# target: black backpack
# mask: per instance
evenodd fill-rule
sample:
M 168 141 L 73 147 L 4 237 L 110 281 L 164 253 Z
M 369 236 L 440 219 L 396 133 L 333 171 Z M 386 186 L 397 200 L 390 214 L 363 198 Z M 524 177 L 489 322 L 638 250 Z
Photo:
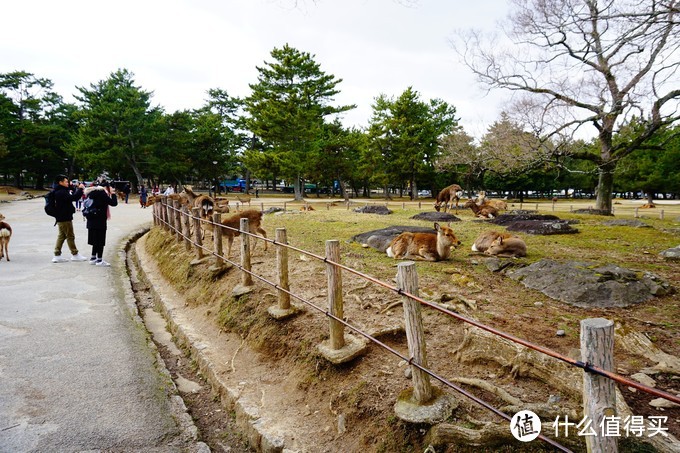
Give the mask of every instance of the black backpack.
M 95 208 L 95 204 L 93 199 L 88 197 L 89 198 L 86 198 L 83 204 L 82 213 L 85 218 L 90 219 L 97 215 L 99 211 L 98 210 L 96 206 Z
M 52 217 L 56 217 L 57 213 L 55 194 L 54 190 L 49 192 L 44 196 L 45 202 L 44 210 L 46 214 Z

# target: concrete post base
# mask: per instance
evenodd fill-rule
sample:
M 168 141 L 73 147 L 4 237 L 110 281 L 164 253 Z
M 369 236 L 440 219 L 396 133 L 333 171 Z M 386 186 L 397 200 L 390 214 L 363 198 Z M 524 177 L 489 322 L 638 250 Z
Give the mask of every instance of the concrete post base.
M 344 335 L 345 346 L 339 349 L 331 349 L 330 344 L 330 340 L 327 340 L 318 345 L 318 349 L 322 356 L 332 363 L 338 365 L 336 364 L 346 363 L 363 354 L 367 348 L 367 342 L 363 339 L 348 335 Z
M 413 389 L 411 388 L 401 392 L 394 406 L 395 414 L 401 419 L 410 423 L 420 423 L 433 425 L 444 421 L 450 417 L 454 409 L 458 407 L 458 401 L 451 395 L 444 393 L 436 387 L 433 389 L 434 395 L 432 399 L 425 404 L 419 404 L 413 400 Z

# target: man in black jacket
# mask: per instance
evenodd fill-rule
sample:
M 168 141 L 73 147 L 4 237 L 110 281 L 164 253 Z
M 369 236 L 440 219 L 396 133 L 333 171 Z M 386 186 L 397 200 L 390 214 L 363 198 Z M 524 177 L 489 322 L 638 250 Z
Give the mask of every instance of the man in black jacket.
M 54 196 L 56 207 L 56 223 L 58 227 L 58 234 L 54 252 L 53 263 L 59 263 L 71 261 L 85 261 L 87 258 L 79 254 L 75 241 L 75 237 L 73 225 L 73 214 L 76 210 L 72 203 L 81 198 L 83 193 L 84 185 L 81 183 L 77 189 L 72 193 L 68 177 L 62 175 L 55 177 Z M 70 259 L 61 256 L 61 251 L 64 241 L 66 241 L 72 255 Z

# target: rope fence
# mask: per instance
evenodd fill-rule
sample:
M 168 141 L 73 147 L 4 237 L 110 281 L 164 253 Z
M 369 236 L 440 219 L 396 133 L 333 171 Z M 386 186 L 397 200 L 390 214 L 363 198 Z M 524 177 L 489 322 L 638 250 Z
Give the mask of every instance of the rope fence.
M 362 354 L 366 348 L 366 342 L 373 343 L 406 362 L 412 369 L 413 394 L 410 401 L 421 405 L 420 409 L 430 407 L 435 393 L 428 379 L 433 378 L 509 422 L 512 417 L 429 369 L 426 362 L 425 344 L 420 309 L 424 306 L 515 343 L 584 370 L 584 414 L 597 424 L 615 408 L 614 381 L 652 395 L 680 404 L 680 397 L 626 378 L 613 371 L 613 322 L 605 319 L 585 319 L 581 321 L 581 356 L 584 360 L 577 360 L 484 324 L 419 297 L 415 262 L 403 262 L 398 265 L 397 286 L 393 285 L 340 263 L 339 241 L 326 240 L 326 254 L 323 256 L 289 245 L 285 229 L 277 228 L 275 239 L 265 238 L 250 232 L 248 218 L 241 218 L 238 229 L 223 225 L 220 213 L 213 213 L 211 220 L 200 217 L 200 208 L 194 207 L 191 212 L 176 199 L 171 204 L 166 197 L 162 197 L 153 204 L 153 224 L 175 236 L 178 242 L 184 242 L 187 251 L 194 247 L 198 260 L 211 255 L 214 259 L 214 266 L 218 268 L 227 263 L 241 271 L 241 286 L 245 288 L 253 286 L 255 280 L 272 287 L 278 293 L 278 305 L 267 310 L 274 319 L 284 319 L 295 314 L 297 310 L 289 303 L 292 298 L 329 318 L 329 341 L 319 344 L 319 350 L 326 359 L 335 364 L 347 362 Z M 404 311 L 409 357 L 343 319 L 342 285 L 341 270 L 391 291 L 401 297 Z M 288 254 L 289 250 L 325 263 L 328 283 L 328 308 L 324 308 L 290 290 L 288 278 Z M 276 247 L 278 283 L 252 271 L 250 259 L 250 237 L 262 240 Z M 222 242 L 223 230 L 232 229 L 234 235 L 240 235 L 240 262 L 233 261 L 223 253 Z M 587 436 L 588 447 L 594 451 L 617 451 L 611 449 L 612 436 Z M 213 249 L 202 244 L 204 229 L 212 229 Z M 540 439 L 562 451 L 570 451 L 568 448 L 541 434 Z M 407 421 L 420 422 L 409 419 L 409 414 L 400 414 L 398 401 L 394 407 L 399 417 Z M 345 327 L 357 335 L 361 341 L 344 334 Z M 448 412 L 439 417 L 442 421 L 450 416 Z

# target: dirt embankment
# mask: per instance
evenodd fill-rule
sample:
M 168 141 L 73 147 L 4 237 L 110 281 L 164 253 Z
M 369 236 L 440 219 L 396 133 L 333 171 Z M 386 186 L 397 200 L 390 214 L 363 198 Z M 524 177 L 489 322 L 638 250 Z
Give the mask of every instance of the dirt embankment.
M 187 350 L 192 348 L 199 373 L 223 389 L 219 396 L 228 412 L 240 412 L 236 418 L 251 444 L 279 445 L 294 451 L 423 451 L 428 445 L 428 427 L 405 424 L 395 416 L 393 406 L 399 393 L 411 386 L 405 362 L 373 344 L 362 358 L 347 364 L 334 367 L 318 355 L 317 346 L 328 337 L 328 322 L 321 312 L 326 307 L 325 265 L 299 256 L 290 256 L 291 289 L 320 308 L 304 307 L 297 316 L 281 322 L 271 319 L 266 310 L 277 301 L 276 289 L 257 282 L 252 292 L 237 298 L 231 294 L 241 277 L 237 268 L 215 270 L 212 257 L 199 262 L 168 234 L 155 229 L 136 246 L 146 274 L 183 333 L 173 332 Z M 420 295 L 444 304 L 458 312 L 567 355 L 574 354 L 578 344 L 577 320 L 589 317 L 625 319 L 628 327 L 642 330 L 672 344 L 672 337 L 662 336 L 664 317 L 645 316 L 639 307 L 628 310 L 588 310 L 565 306 L 485 268 L 477 256 L 440 264 L 442 270 L 435 276 L 428 275 L 420 280 Z M 473 335 L 465 324 L 432 310 L 423 310 L 428 360 L 433 371 L 499 407 L 529 405 L 564 415 L 579 412 L 580 403 L 562 382 L 544 382 L 540 375 L 525 372 L 528 363 L 507 364 L 499 355 L 501 348 L 491 348 L 485 353 L 464 347 Z M 398 296 L 344 274 L 345 319 L 365 331 L 386 332 L 379 340 L 407 355 L 406 337 L 398 327 L 404 323 Z M 507 423 L 462 397 L 460 406 L 448 422 L 472 429 L 482 429 L 489 423 Z M 271 281 L 276 281 L 274 251 L 264 252 L 259 244 L 252 259 L 254 270 Z M 618 371 L 627 375 L 653 364 L 648 359 L 617 350 Z M 652 399 L 624 388 L 620 389 L 635 415 L 657 414 L 647 403 Z M 488 446 L 496 451 L 541 450 L 542 443 L 522 444 L 504 437 Z M 680 409 L 667 409 L 669 432 L 680 435 Z M 361 267 L 361 255 L 351 248 L 343 253 L 343 262 Z M 680 387 L 671 375 L 659 374 L 658 383 L 670 391 Z M 438 446 L 436 451 L 477 451 L 476 446 Z M 670 296 L 647 303 L 646 308 L 678 303 Z M 560 439 L 578 450 L 582 447 L 581 438 Z M 251 426 L 260 426 L 267 435 L 265 440 L 252 433 Z M 555 335 L 566 325 L 566 335 Z

